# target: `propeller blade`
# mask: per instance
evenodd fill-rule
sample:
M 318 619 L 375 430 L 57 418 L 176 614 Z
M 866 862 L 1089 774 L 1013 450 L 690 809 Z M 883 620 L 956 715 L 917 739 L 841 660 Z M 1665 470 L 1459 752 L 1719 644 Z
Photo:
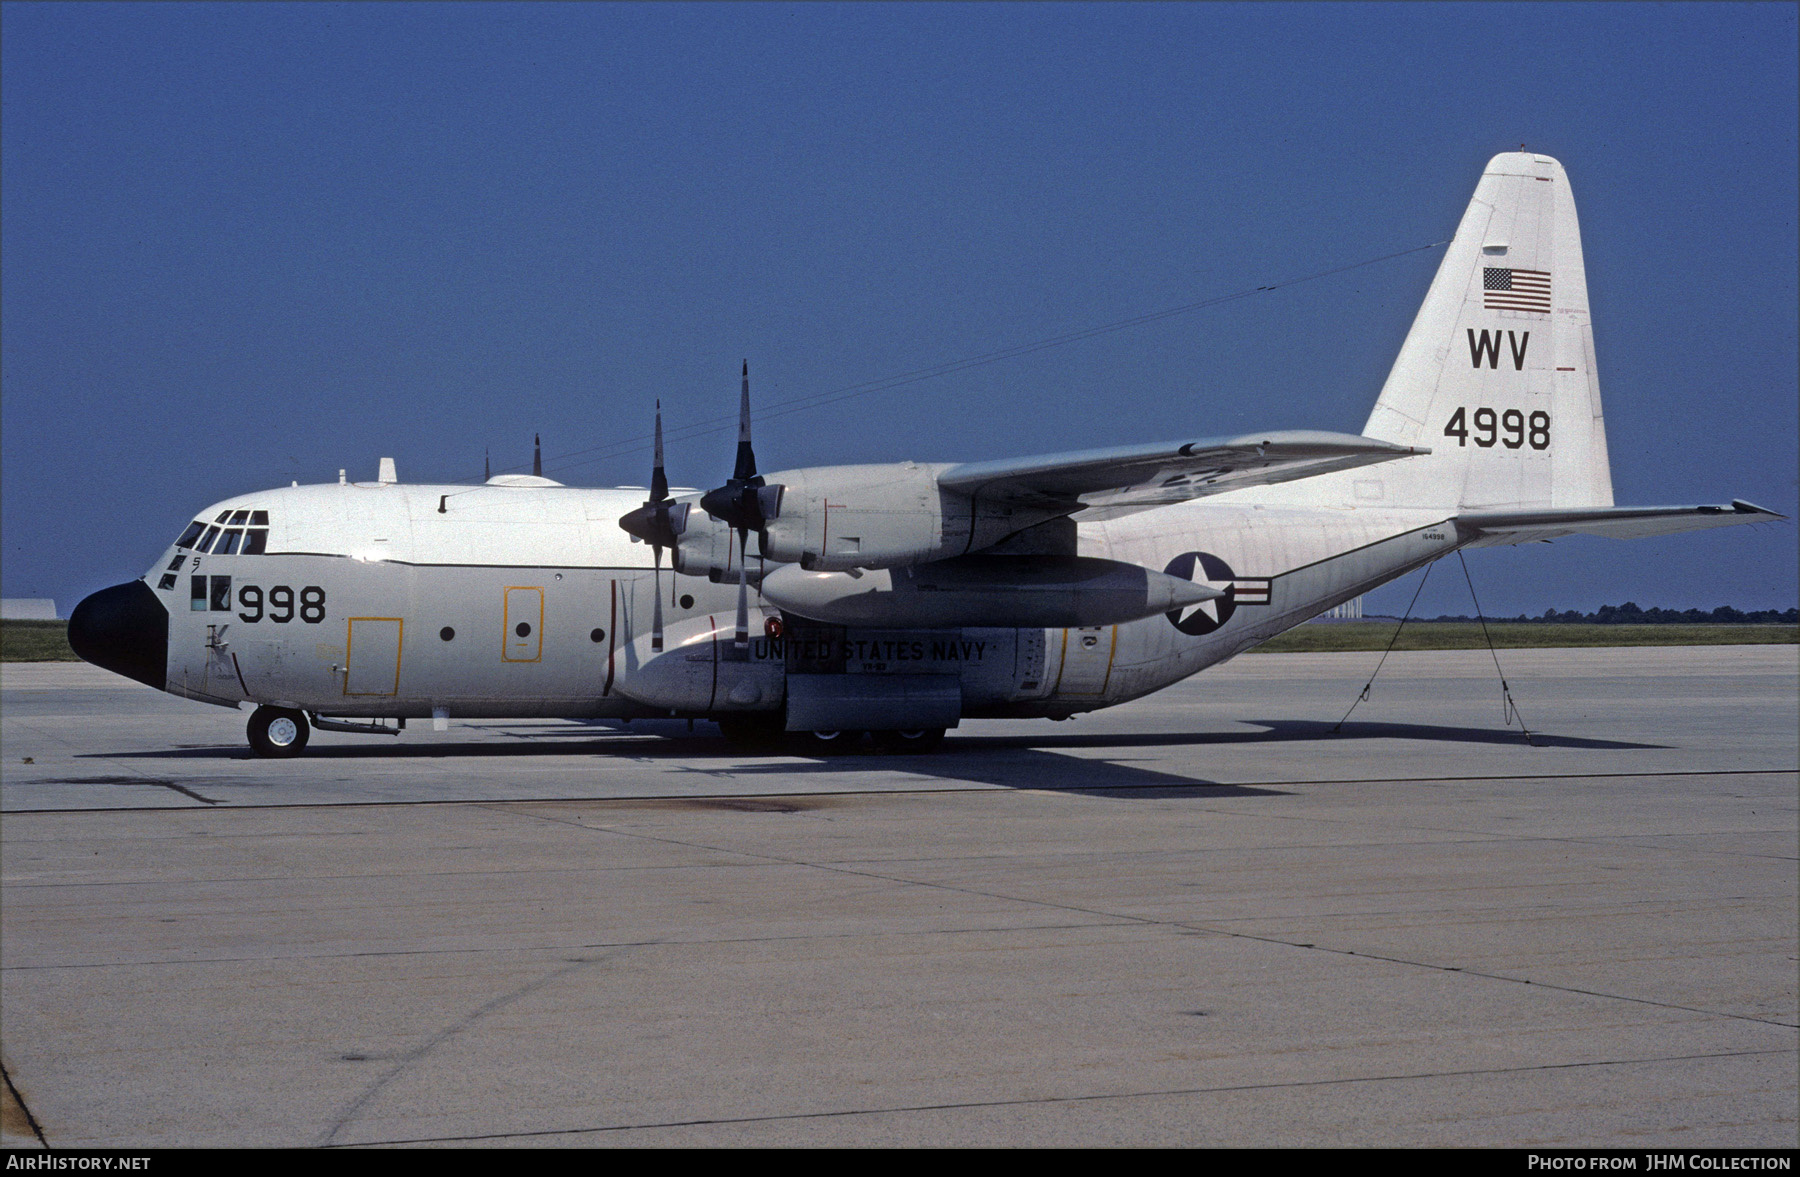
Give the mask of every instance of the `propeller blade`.
M 761 485 L 761 481 L 756 477 L 756 464 L 751 439 L 751 423 L 747 359 L 743 364 L 740 405 L 740 425 L 733 481 L 749 484 L 755 479 L 754 485 Z
M 663 648 L 663 616 L 660 591 L 660 565 L 662 549 L 660 545 L 653 545 L 654 578 L 653 611 L 651 650 L 660 652 Z
M 734 648 L 747 659 L 749 642 L 748 634 L 747 595 L 747 533 L 740 530 L 739 534 L 740 546 L 740 562 Z
M 533 476 L 542 476 L 541 443 L 540 435 L 534 434 L 534 445 Z
M 622 516 L 618 522 L 624 531 L 653 546 L 653 583 L 652 651 L 662 651 L 664 644 L 664 627 L 661 594 L 661 556 L 663 548 L 676 548 L 686 528 L 687 505 L 675 503 L 670 497 L 665 468 L 660 400 L 656 404 L 653 470 L 649 497 L 642 506 Z M 673 607 L 679 580 L 672 580 L 671 603 Z
M 657 399 L 655 414 L 653 471 L 651 483 L 650 502 L 661 503 L 668 499 L 668 485 L 665 470 L 662 420 L 660 408 L 660 399 Z
M 764 480 L 756 471 L 756 462 L 752 445 L 747 360 L 744 365 L 741 391 L 739 440 L 733 476 L 725 485 L 706 492 L 700 503 L 702 509 L 715 518 L 740 531 L 750 530 L 763 533 L 774 513 L 765 509 L 766 502 L 778 505 L 780 495 L 769 496 L 758 492 L 765 486 Z
M 660 404 L 658 400 L 656 418 L 654 463 L 649 497 L 642 506 L 622 516 L 619 522 L 622 529 L 643 541 L 661 547 L 675 548 L 686 529 L 687 505 L 675 503 L 669 496 L 663 456 Z

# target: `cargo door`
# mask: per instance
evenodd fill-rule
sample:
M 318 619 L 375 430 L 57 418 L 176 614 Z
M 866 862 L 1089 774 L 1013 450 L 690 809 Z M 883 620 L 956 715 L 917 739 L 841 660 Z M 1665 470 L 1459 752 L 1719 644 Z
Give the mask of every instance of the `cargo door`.
M 544 608 L 544 590 L 540 587 L 510 587 L 505 590 L 503 618 L 503 662 L 532 663 L 541 661 Z
M 398 618 L 353 617 L 348 619 L 344 694 L 348 696 L 382 697 L 398 695 L 403 621 Z
M 1099 696 L 1104 694 L 1109 677 L 1117 642 L 1117 626 L 1064 629 L 1060 676 L 1055 693 L 1060 696 Z

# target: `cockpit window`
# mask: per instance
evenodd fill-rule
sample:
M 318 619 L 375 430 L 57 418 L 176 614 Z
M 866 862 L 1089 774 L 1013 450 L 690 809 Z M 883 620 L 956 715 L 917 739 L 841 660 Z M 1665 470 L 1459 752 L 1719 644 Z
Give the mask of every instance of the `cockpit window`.
M 202 521 L 192 522 L 176 542 L 177 549 L 192 549 L 197 552 L 223 555 L 244 554 L 264 554 L 266 550 L 268 511 L 241 509 L 221 512 L 211 527 Z M 241 525 L 246 523 L 252 524 L 255 530 L 246 530 L 229 525 Z

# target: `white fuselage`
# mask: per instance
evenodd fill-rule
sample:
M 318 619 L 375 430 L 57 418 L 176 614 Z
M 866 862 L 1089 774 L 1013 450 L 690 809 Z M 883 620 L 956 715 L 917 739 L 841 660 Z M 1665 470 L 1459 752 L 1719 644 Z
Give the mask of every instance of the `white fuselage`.
M 260 554 L 201 554 L 172 547 L 145 579 L 169 613 L 167 690 L 225 706 L 250 701 L 339 716 L 606 717 L 716 711 L 707 701 L 672 708 L 632 685 L 642 671 L 654 592 L 650 549 L 621 530 L 617 520 L 642 501 L 641 489 L 355 483 L 281 488 L 222 501 L 196 517 L 208 525 L 242 510 L 268 513 Z M 960 683 L 962 715 L 1062 716 L 1143 696 L 1214 664 L 1453 549 L 1459 541 L 1446 512 L 1353 507 L 1281 506 L 1267 490 L 1218 496 L 1079 527 L 1079 551 L 1231 587 L 1227 597 L 1190 611 L 1093 629 L 837 630 L 833 674 L 955 676 Z M 734 627 L 737 586 L 674 573 L 664 566 L 660 578 L 670 646 Z M 752 608 L 757 659 L 815 671 L 764 633 L 773 608 Z

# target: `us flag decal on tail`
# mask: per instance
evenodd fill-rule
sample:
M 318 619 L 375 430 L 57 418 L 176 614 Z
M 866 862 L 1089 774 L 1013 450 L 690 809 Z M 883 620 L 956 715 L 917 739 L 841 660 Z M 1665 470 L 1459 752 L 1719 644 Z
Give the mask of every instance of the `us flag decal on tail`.
M 1550 272 L 1499 267 L 1485 267 L 1483 271 L 1484 309 L 1550 313 Z

